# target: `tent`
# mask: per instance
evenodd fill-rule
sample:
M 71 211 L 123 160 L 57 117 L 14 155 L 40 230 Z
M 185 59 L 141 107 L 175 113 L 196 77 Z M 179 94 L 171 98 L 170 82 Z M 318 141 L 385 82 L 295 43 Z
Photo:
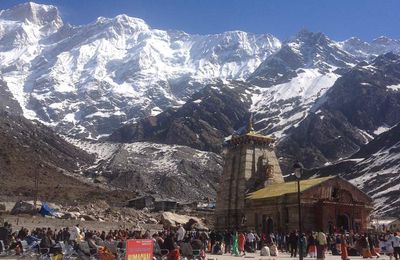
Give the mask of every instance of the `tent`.
M 39 212 L 42 216 L 53 216 L 54 214 L 54 209 L 50 208 L 50 207 L 47 203 L 43 202 L 41 208 Z

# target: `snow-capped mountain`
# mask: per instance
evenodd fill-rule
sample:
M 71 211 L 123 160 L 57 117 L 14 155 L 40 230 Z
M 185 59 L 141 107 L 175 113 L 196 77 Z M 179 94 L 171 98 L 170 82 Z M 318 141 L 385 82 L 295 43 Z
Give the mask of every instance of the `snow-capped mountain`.
M 342 75 L 326 93 L 316 101 L 305 118 L 297 125 L 288 130 L 286 137 L 280 141 L 279 146 L 283 157 L 290 156 L 302 161 L 308 167 L 314 167 L 350 156 L 359 150 L 361 146 L 369 142 L 385 130 L 397 124 L 400 120 L 400 56 L 390 53 L 378 57 L 368 63 L 364 61 Z
M 191 35 L 177 31 L 165 31 L 153 29 L 142 20 L 124 15 L 108 18 L 101 17 L 91 24 L 79 26 L 64 24 L 56 7 L 31 3 L 26 3 L 0 12 L 0 69 L 11 91 L 23 108 L 25 117 L 38 119 L 64 133 L 95 138 L 109 133 L 123 122 L 158 113 L 172 106 L 181 105 L 188 97 L 207 83 L 215 80 L 246 79 L 266 57 L 280 48 L 280 41 L 271 35 L 258 35 L 237 31 L 227 32 L 215 35 Z
M 392 52 L 396 54 L 400 54 L 400 40 L 392 39 L 382 36 L 375 39 L 370 42 L 365 42 L 358 38 L 354 37 L 339 43 L 342 49 L 350 53 L 355 56 L 365 59 L 365 58 L 369 59 L 388 52 Z
M 328 38 L 326 35 L 302 30 L 294 37 L 283 44 L 281 49 L 266 59 L 249 78 L 249 81 L 255 85 L 252 106 L 250 110 L 254 113 L 254 117 L 256 121 L 256 127 L 264 133 L 273 134 L 277 137 L 282 137 L 287 129 L 297 124 L 306 117 L 310 109 L 317 99 L 321 97 L 334 83 L 339 77 L 341 73 L 341 69 L 352 67 L 357 62 L 357 58 L 340 49 L 337 43 Z
M 64 24 L 56 7 L 31 3 L 25 3 L 0 12 L 0 70 L 9 89 L 22 108 L 25 116 L 32 119 L 37 119 L 64 134 L 84 137 L 95 138 L 110 134 L 124 123 L 134 122 L 143 117 L 158 114 L 168 108 L 180 106 L 193 94 L 209 83 L 234 80 L 247 81 L 255 85 L 252 109 L 259 129 L 281 137 L 291 124 L 296 124 L 305 117 L 312 103 L 330 87 L 344 68 L 352 67 L 368 54 L 377 55 L 389 51 L 399 52 L 399 41 L 382 37 L 368 43 L 353 39 L 337 43 L 321 33 L 314 33 L 304 30 L 283 44 L 271 34 L 258 35 L 239 31 L 234 31 L 213 35 L 192 35 L 179 31 L 166 31 L 154 29 L 140 19 L 122 15 L 111 18 L 100 17 L 92 23 L 79 26 Z

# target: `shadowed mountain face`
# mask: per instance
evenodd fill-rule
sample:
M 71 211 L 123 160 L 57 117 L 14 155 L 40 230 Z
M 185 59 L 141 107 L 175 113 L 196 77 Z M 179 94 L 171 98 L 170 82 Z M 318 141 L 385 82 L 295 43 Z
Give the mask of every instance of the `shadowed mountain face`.
M 311 170 L 307 173 L 306 177 L 317 176 L 339 175 L 349 180 L 358 187 L 371 196 L 374 200 L 377 214 L 383 215 L 398 216 L 400 213 L 400 131 L 400 123 L 387 131 L 381 134 L 367 144 L 361 147 L 361 149 L 349 158 L 338 162 L 332 165 Z
M 38 179 L 38 199 L 65 202 L 70 202 L 77 199 L 82 201 L 100 198 L 115 199 L 111 192 L 93 185 L 86 183 L 85 178 L 80 177 L 81 168 L 87 167 L 93 163 L 94 157 L 68 143 L 57 135 L 50 129 L 37 122 L 32 122 L 19 116 L 12 115 L 8 112 L 0 111 L 0 195 L 4 196 L 33 199 L 35 192 L 35 180 Z
M 243 83 L 238 82 L 231 85 L 210 85 L 192 96 L 190 100 L 181 107 L 176 109 L 170 109 L 154 117 L 149 117 L 141 120 L 135 124 L 125 126 L 115 132 L 110 136 L 110 140 L 120 142 L 150 141 L 160 143 L 186 145 L 197 149 L 217 152 L 221 152 L 223 138 L 231 134 L 245 123 L 249 115 L 250 98 L 246 91 L 248 90 L 248 85 Z
M 0 75 L 0 110 L 2 111 L 6 111 L 11 114 L 18 115 L 22 115 L 22 110 L 18 102 L 13 96 L 11 92 L 9 90 L 5 81 L 2 80 Z

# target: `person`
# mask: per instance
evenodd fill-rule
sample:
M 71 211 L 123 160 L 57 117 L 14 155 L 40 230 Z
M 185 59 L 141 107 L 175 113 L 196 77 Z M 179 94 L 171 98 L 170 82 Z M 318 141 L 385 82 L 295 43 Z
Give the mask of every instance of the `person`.
M 186 231 L 181 224 L 180 226 L 179 224 L 179 227 L 177 231 L 177 239 L 178 245 L 185 237 Z
M 212 248 L 212 254 L 218 255 L 222 255 L 223 254 L 222 251 L 221 245 L 219 241 L 216 241 Z
M 393 253 L 395 258 L 395 260 L 399 260 L 400 254 L 400 237 L 398 232 L 393 236 L 391 237 L 390 241 L 392 245 L 393 249 Z
M 164 241 L 162 250 L 163 249 L 165 249 L 169 250 L 168 259 L 169 260 L 179 260 L 180 258 L 179 249 L 177 245 L 174 240 L 175 234 L 172 232 L 168 234 Z
M 307 247 L 308 243 L 307 238 L 303 232 L 300 237 L 300 242 L 301 242 L 299 246 L 299 254 L 302 254 L 304 258 L 305 257 L 307 256 Z M 300 247 L 301 245 L 301 249 Z
M 250 252 L 254 252 L 256 248 L 255 245 L 255 238 L 256 240 L 254 233 L 250 231 L 247 235 L 246 239 L 247 241 Z
M 289 239 L 290 249 L 291 257 L 295 257 L 297 256 L 298 240 L 298 236 L 297 236 L 295 231 L 294 231 L 290 233 Z
M 382 245 L 383 250 L 385 251 L 386 255 L 388 255 L 390 260 L 392 260 L 393 254 L 394 256 L 394 251 L 392 241 L 393 235 L 389 233 L 387 239 L 383 238 Z
M 23 252 L 23 247 L 20 241 L 16 239 L 16 234 L 12 234 L 10 235 L 9 244 L 9 250 L 15 250 L 15 254 L 17 255 L 21 255 Z
M 236 232 L 235 231 L 232 235 L 232 247 L 231 254 L 235 256 L 239 256 L 238 241 L 238 233 Z
M 270 248 L 270 255 L 273 256 L 278 256 L 278 249 L 275 243 L 273 242 L 272 242 L 269 248 Z
M 93 254 L 97 253 L 102 247 L 101 246 L 97 244 L 96 238 L 93 234 L 92 232 L 88 232 L 85 237 L 90 249 L 90 253 Z
M 347 243 L 346 237 L 344 233 L 342 233 L 340 237 L 340 243 L 341 259 L 344 260 L 349 260 L 348 256 Z
M 56 247 L 56 244 L 54 240 L 53 239 L 53 233 L 51 229 L 48 229 L 44 238 L 41 240 L 39 245 L 40 249 L 40 253 L 45 254 L 55 254 L 53 255 L 61 254 L 62 251 L 60 247 Z
M 309 254 L 311 258 L 315 258 L 316 256 L 317 249 L 316 245 L 316 241 L 312 233 L 311 233 L 308 239 L 308 254 Z
M 270 253 L 270 249 L 269 247 L 265 245 L 265 246 L 262 247 L 260 251 L 260 256 L 268 256 L 272 255 Z
M 238 238 L 238 246 L 239 254 L 243 253 L 244 256 L 245 254 L 245 243 L 246 239 L 244 233 L 242 232 L 240 232 Z
M 156 233 L 152 235 L 153 247 L 153 255 L 156 256 L 161 256 L 161 250 L 160 246 L 158 242 L 158 237 L 159 237 L 158 233 Z
M 332 243 L 331 247 L 332 255 L 340 255 L 341 244 L 341 240 L 339 235 L 332 235 L 331 239 Z
M 372 254 L 371 253 L 370 248 L 366 234 L 363 234 L 360 239 L 361 254 L 363 257 L 364 258 L 372 258 Z
M 317 234 L 316 243 L 317 241 L 317 260 L 325 259 L 325 252 L 327 245 L 327 239 L 325 234 L 322 230 L 318 230 L 320 231 Z
M 231 252 L 232 235 L 227 229 L 224 234 L 225 251 L 225 254 Z
M 11 233 L 10 231 L 8 222 L 4 222 L 4 224 L 1 228 L 0 226 L 0 240 L 2 240 L 6 248 L 1 248 L 2 246 L 2 244 L 0 244 L 0 252 L 5 251 L 5 250 L 10 244 L 10 239 Z
M 81 232 L 79 228 L 79 224 L 77 224 L 77 225 L 71 228 L 69 236 L 69 240 L 74 247 L 81 241 Z
M 367 237 L 370 249 L 371 254 L 372 256 L 376 256 L 378 259 L 380 256 L 380 255 L 375 248 L 376 241 L 372 235 L 373 234 L 368 233 L 368 236 Z
M 203 249 L 201 249 L 205 251 L 204 252 L 208 249 L 208 245 L 209 237 L 207 233 L 205 232 L 201 232 L 198 236 L 198 237 L 201 241 L 203 244 Z M 210 250 L 208 251 L 211 251 L 211 247 Z

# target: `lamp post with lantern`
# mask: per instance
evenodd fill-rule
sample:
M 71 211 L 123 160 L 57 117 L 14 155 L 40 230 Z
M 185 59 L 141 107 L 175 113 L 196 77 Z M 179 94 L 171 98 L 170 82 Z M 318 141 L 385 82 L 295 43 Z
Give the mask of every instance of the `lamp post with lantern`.
M 299 234 L 298 236 L 299 240 L 299 259 L 302 260 L 303 260 L 303 250 L 302 227 L 302 223 L 301 206 L 300 187 L 300 179 L 301 179 L 304 167 L 303 166 L 300 162 L 296 162 L 293 166 L 295 177 L 296 175 L 297 183 L 297 189 L 298 209 L 298 214 Z

